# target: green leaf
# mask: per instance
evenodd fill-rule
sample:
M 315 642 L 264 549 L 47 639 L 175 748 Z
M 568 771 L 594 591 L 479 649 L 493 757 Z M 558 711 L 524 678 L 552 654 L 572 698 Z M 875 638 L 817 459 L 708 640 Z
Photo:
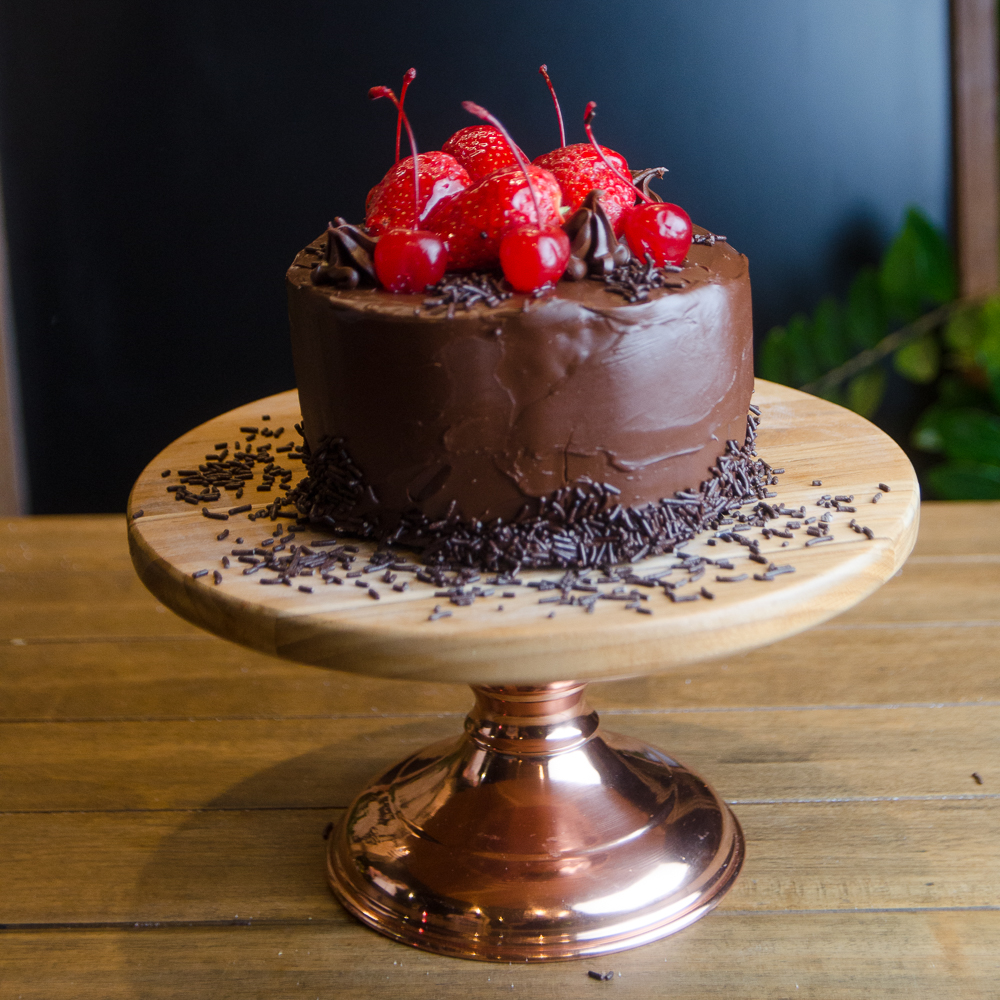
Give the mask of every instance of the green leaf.
M 871 418 L 877 410 L 884 394 L 886 378 L 884 371 L 879 365 L 861 372 L 850 380 L 847 387 L 847 405 L 855 412 L 867 418 Z
M 975 408 L 949 409 L 937 404 L 923 414 L 914 432 L 914 443 L 925 450 L 943 452 L 952 460 L 1000 466 L 1000 416 Z
M 970 462 L 949 462 L 929 470 L 925 477 L 932 491 L 941 498 L 948 500 L 1000 500 L 1000 466 L 979 464 Z
M 823 299 L 817 308 L 813 321 L 812 336 L 816 356 L 825 373 L 842 364 L 851 356 L 846 340 L 843 320 L 840 308 L 836 300 L 830 296 Z
M 994 297 L 985 302 L 981 310 L 981 320 L 983 335 L 978 347 L 977 360 L 986 372 L 990 385 L 995 405 L 1000 406 L 1000 298 Z
M 793 384 L 793 380 L 786 331 L 784 327 L 775 327 L 766 336 L 761 346 L 757 363 L 757 374 L 764 379 L 787 385 Z
M 816 380 L 822 373 L 817 362 L 811 342 L 812 338 L 808 319 L 803 315 L 799 314 L 793 317 L 786 328 L 786 337 L 791 365 L 791 373 L 793 377 L 793 385 L 803 385 Z
M 910 381 L 919 384 L 928 384 L 936 378 L 940 369 L 940 350 L 937 340 L 932 336 L 924 336 L 901 347 L 894 354 L 894 367 L 899 374 Z
M 907 212 L 904 226 L 883 258 L 879 273 L 880 285 L 888 311 L 902 320 L 911 321 L 925 311 L 927 306 L 951 301 L 956 295 L 956 278 L 950 247 L 942 234 L 938 232 L 918 209 L 911 207 Z
M 886 335 L 888 324 L 878 274 L 874 268 L 863 268 L 853 280 L 849 292 L 848 303 L 844 316 L 847 339 L 857 351 L 873 347 Z

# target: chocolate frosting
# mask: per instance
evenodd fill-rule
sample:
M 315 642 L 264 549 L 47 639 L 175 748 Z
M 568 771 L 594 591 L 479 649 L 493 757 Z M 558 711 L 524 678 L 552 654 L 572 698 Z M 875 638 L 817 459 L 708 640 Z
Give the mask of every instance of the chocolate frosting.
M 634 508 L 702 482 L 730 439 L 743 443 L 753 380 L 751 305 L 747 260 L 725 243 L 693 245 L 673 287 L 654 288 L 646 301 L 632 304 L 608 292 L 601 281 L 563 281 L 540 298 L 516 294 L 494 306 L 481 301 L 450 316 L 423 308 L 423 296 L 395 295 L 380 289 L 336 289 L 312 285 L 307 267 L 323 243 L 323 236 L 298 256 L 287 274 L 292 345 L 306 438 L 313 449 L 326 438 L 341 438 L 369 484 L 360 503 L 384 525 L 413 505 L 431 517 L 445 516 L 449 509 L 466 519 L 514 518 L 526 502 L 587 478 L 619 488 L 621 503 Z
M 378 283 L 374 267 L 374 252 L 378 237 L 371 237 L 363 228 L 348 223 L 339 216 L 336 225 L 328 222 L 324 259 L 315 265 L 310 272 L 313 285 L 334 285 L 339 287 L 356 288 L 362 282 L 373 285 Z
M 564 275 L 571 280 L 581 280 L 592 274 L 600 276 L 611 274 L 615 267 L 626 263 L 631 255 L 628 247 L 618 241 L 600 200 L 605 192 L 598 190 L 589 192 L 577 210 L 562 227 L 570 240 L 570 258 Z

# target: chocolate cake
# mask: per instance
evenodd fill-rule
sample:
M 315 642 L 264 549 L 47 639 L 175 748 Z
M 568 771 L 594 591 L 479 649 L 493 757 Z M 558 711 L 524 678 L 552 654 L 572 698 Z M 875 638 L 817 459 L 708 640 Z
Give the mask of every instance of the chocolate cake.
M 427 560 L 512 570 L 525 565 L 604 565 L 668 550 L 746 501 L 765 497 L 771 470 L 753 454 L 755 416 L 749 415 L 753 385 L 751 300 L 747 258 L 698 228 L 683 266 L 668 269 L 599 259 L 599 230 L 577 260 L 577 274 L 533 295 L 505 293 L 499 277 L 453 275 L 427 295 L 394 294 L 378 287 L 365 287 L 366 233 L 347 224 L 332 228 L 298 254 L 287 276 L 293 354 L 307 445 L 309 478 L 293 497 L 303 514 L 347 532 L 420 547 Z

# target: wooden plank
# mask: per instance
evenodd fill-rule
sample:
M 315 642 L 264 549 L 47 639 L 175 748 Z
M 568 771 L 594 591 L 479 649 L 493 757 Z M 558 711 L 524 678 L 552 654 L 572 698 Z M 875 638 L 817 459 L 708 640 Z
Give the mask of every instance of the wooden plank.
M 457 961 L 402 947 L 354 923 L 331 926 L 185 927 L 62 931 L 6 932 L 0 970 L 8 995 L 26 1000 L 174 1000 L 179 997 L 219 1000 L 265 1000 L 289 996 L 368 1000 L 374 996 L 405 1000 L 532 995 L 563 998 L 613 988 L 615 996 L 632 1000 L 789 998 L 815 1000 L 992 1000 L 997 973 L 996 942 L 1000 935 L 1000 913 L 977 911 L 866 913 L 753 914 L 719 911 L 681 933 L 641 948 L 595 960 L 523 966 Z M 605 986 L 587 979 L 588 969 L 615 970 L 614 982 Z
M 471 706 L 471 694 L 465 685 L 401 682 L 299 666 L 201 634 L 184 641 L 0 644 L 0 673 L 3 677 L 0 720 L 29 720 L 343 717 L 348 715 L 465 713 Z M 824 628 L 743 655 L 692 665 L 681 671 L 592 684 L 589 699 L 598 711 L 677 709 L 694 711 L 725 707 L 960 702 L 1000 701 L 1000 673 L 996 669 L 998 629 L 955 626 L 919 629 L 912 623 L 884 628 Z
M 337 720 L 249 720 L 145 723 L 139 722 L 8 724 L 3 731 L 7 751 L 0 766 L 4 811 L 30 811 L 217 808 L 345 808 L 375 774 L 433 742 L 462 735 L 462 715 L 426 718 L 344 718 Z M 717 791 L 729 801 L 829 800 L 874 797 L 1000 794 L 1000 705 L 926 708 L 811 710 L 604 715 L 605 727 L 662 748 L 711 780 Z M 976 770 L 986 784 L 978 786 L 970 776 Z
M 341 810 L 279 810 L 21 814 L 0 814 L 0 885 L 0 923 L 14 926 L 87 922 L 281 920 L 345 922 L 349 919 L 334 902 L 325 881 L 323 829 Z M 747 862 L 740 877 L 720 907 L 736 911 L 890 909 L 940 907 L 994 907 L 1000 890 L 1000 858 L 995 849 L 1000 800 L 931 800 L 880 802 L 742 804 L 737 809 L 747 840 Z
M 993 501 L 924 501 L 921 505 L 921 525 L 912 557 L 987 555 L 1000 556 L 1000 503 Z
M 981 297 L 995 293 L 1000 285 L 1000 177 L 997 147 L 997 0 L 952 0 L 952 69 L 955 188 L 955 218 L 961 293 L 969 297 Z

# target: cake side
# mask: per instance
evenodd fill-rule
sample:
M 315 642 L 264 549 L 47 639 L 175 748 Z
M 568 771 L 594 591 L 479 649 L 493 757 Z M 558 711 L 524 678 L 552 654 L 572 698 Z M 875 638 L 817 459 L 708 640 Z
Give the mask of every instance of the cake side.
M 449 514 L 467 521 L 510 520 L 553 493 L 587 479 L 619 491 L 621 503 L 634 509 L 702 483 L 730 440 L 743 446 L 753 378 L 750 290 L 746 258 L 724 243 L 693 245 L 673 287 L 653 290 L 645 302 L 627 303 L 596 281 L 562 282 L 540 299 L 517 294 L 494 308 L 480 304 L 453 314 L 425 309 L 423 296 L 393 295 L 378 289 L 339 290 L 311 284 L 310 271 L 324 245 L 321 238 L 301 252 L 287 275 L 292 344 L 307 441 L 315 454 L 326 439 L 338 439 L 364 478 L 364 488 L 353 497 L 353 516 L 391 527 L 405 511 L 417 510 L 432 520 Z

